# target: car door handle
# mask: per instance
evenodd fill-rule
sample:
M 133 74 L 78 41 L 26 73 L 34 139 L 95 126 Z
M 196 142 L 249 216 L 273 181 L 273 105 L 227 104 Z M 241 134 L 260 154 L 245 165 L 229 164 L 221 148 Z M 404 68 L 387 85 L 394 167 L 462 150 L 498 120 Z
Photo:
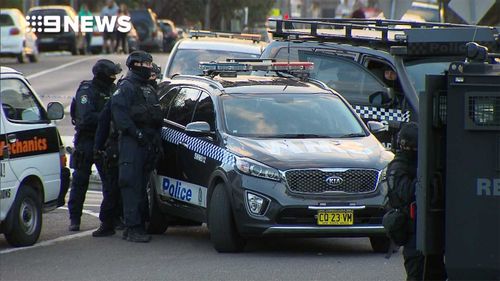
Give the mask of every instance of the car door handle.
M 185 147 L 187 149 L 189 149 L 189 147 L 187 143 L 183 142 L 179 142 L 179 145 Z
M 8 142 L 12 144 L 13 143 L 17 142 L 17 138 L 16 134 L 8 134 L 7 137 Z

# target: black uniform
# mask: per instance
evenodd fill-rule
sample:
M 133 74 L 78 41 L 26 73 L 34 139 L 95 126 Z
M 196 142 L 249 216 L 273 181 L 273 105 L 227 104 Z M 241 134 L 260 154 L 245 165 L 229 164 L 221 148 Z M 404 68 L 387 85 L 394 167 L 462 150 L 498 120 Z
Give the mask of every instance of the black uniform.
M 140 74 L 136 71 L 131 70 L 119 84 L 118 89 L 113 96 L 111 106 L 114 123 L 120 133 L 119 142 L 119 184 L 122 195 L 124 220 L 127 228 L 124 237 L 130 241 L 139 242 L 145 242 L 149 241 L 144 234 L 144 225 L 147 212 L 146 187 L 149 175 L 153 168 L 159 154 L 160 144 L 160 134 L 162 117 L 159 108 L 159 102 L 155 91 L 148 81 L 149 76 Z
M 118 134 L 112 122 L 111 101 L 108 101 L 100 114 L 95 136 L 94 152 L 98 159 L 102 157 L 104 169 L 106 173 L 106 183 L 103 183 L 103 198 L 100 209 L 99 218 L 101 222 L 101 227 L 93 233 L 93 236 L 106 236 L 113 233 L 115 225 L 120 219 L 122 213 L 121 198 L 118 182 Z
M 404 264 L 407 275 L 407 280 L 422 280 L 423 277 L 424 257 L 421 252 L 416 249 L 416 241 L 415 220 L 410 219 L 410 205 L 415 202 L 415 192 L 417 168 L 417 151 L 407 151 L 403 150 L 396 153 L 395 157 L 388 166 L 387 173 L 387 180 L 390 190 L 393 190 L 394 198 L 389 197 L 389 203 L 391 207 L 396 208 L 407 214 L 409 221 L 408 241 L 404 245 L 403 253 L 404 259 Z
M 93 154 L 95 130 L 96 130 L 99 114 L 115 88 L 114 84 L 106 83 L 96 77 L 91 81 L 83 81 L 78 89 L 74 100 L 72 104 L 72 114 L 74 118 L 75 128 L 76 132 L 74 140 L 75 150 L 71 157 L 70 164 L 74 170 L 71 190 L 68 205 L 71 223 L 70 230 L 79 230 L 79 228 L 82 212 L 83 204 L 88 186 L 91 172 L 91 167 L 94 163 L 104 184 L 106 177 L 102 168 L 102 162 L 94 160 Z

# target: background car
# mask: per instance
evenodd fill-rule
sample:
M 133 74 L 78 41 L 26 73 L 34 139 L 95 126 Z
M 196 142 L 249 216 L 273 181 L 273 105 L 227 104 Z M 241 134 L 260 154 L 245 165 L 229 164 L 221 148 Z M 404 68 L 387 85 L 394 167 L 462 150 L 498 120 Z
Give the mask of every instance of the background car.
M 102 33 L 96 30 L 97 26 L 94 26 L 94 31 L 92 35 L 91 41 L 90 50 L 92 54 L 99 54 L 103 52 L 103 37 Z M 127 34 L 128 53 L 135 51 L 135 50 L 139 50 L 139 39 L 137 33 L 137 32 L 133 26 L 132 26 L 130 31 Z
M 34 62 L 38 61 L 38 56 L 39 54 L 37 44 L 37 37 L 33 31 L 26 31 L 27 23 L 25 17 L 22 12 L 17 9 L 0 9 L 0 28 L 1 32 L 0 49 L 0 55 L 7 57 L 16 57 L 19 63 L 24 63 L 28 58 L 30 62 Z
M 147 51 L 165 51 L 163 48 L 163 33 L 157 23 L 156 14 L 151 11 L 151 9 L 138 9 L 136 10 L 131 10 L 130 13 L 132 23 L 137 32 L 139 39 L 139 49 Z
M 177 74 L 181 74 L 198 75 L 203 73 L 199 68 L 199 62 L 204 61 L 222 61 L 228 58 L 258 58 L 267 44 L 256 40 L 259 35 L 254 36 L 250 35 L 232 34 L 228 34 L 200 31 L 191 31 L 190 34 L 191 37 L 178 41 L 172 50 L 166 65 L 163 77 L 165 79 Z
M 170 52 L 173 48 L 175 44 L 179 37 L 177 28 L 176 27 L 173 21 L 165 19 L 159 19 L 158 23 L 163 33 L 163 50 L 166 52 Z
M 40 51 L 70 51 L 72 55 L 85 54 L 86 52 L 86 42 L 84 39 L 84 33 L 80 32 L 75 32 L 70 29 L 68 32 L 61 31 L 56 33 L 36 32 L 38 39 L 38 47 Z M 31 8 L 28 12 L 28 16 L 40 16 L 53 15 L 62 17 L 67 16 L 73 20 L 77 15 L 72 7 L 63 5 L 50 5 L 48 6 L 40 6 Z

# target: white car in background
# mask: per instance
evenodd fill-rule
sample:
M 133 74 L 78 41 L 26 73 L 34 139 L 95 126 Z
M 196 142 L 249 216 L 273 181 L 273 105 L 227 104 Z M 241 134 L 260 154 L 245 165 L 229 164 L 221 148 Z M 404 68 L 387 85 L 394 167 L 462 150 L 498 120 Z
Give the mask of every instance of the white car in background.
M 201 75 L 203 71 L 199 69 L 199 62 L 219 61 L 223 61 L 229 58 L 243 58 L 248 59 L 252 58 L 256 59 L 259 58 L 267 43 L 261 41 L 261 36 L 257 34 L 243 34 L 221 33 L 208 31 L 196 30 L 189 33 L 190 38 L 186 38 L 178 41 L 173 48 L 171 52 L 164 70 L 163 80 L 166 81 L 178 74 L 191 75 Z
M 33 31 L 27 31 L 28 24 L 22 12 L 17 9 L 0 9 L 0 27 L 1 31 L 0 50 L 0 56 L 5 57 L 16 57 L 19 63 L 25 63 L 28 58 L 30 62 L 37 62 L 39 53 L 37 46 L 37 37 Z

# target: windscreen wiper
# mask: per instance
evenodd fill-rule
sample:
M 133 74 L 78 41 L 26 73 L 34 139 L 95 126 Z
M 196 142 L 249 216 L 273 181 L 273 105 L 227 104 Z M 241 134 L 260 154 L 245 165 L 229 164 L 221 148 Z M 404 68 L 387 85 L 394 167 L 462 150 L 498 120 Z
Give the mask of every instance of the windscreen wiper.
M 367 135 L 363 133 L 348 133 L 350 134 L 346 134 L 339 137 L 340 138 L 344 138 L 359 137 L 366 137 Z
M 332 138 L 332 136 L 330 135 L 309 134 L 308 134 L 282 134 L 278 135 L 274 135 L 271 137 L 276 138 Z

